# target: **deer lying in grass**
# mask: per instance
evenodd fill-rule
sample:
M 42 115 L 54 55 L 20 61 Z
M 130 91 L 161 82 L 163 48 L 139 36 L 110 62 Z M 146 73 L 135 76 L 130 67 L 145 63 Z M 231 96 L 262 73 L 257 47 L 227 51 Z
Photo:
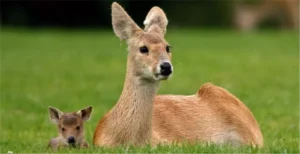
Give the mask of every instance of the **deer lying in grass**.
M 91 118 L 90 117 L 92 111 L 92 107 L 88 107 L 77 112 L 69 113 L 64 113 L 58 109 L 57 109 L 53 107 L 49 107 L 49 111 L 50 119 L 53 123 L 57 125 L 58 127 L 59 136 L 55 138 L 52 138 L 49 142 L 48 147 L 50 147 L 53 149 L 57 149 L 60 147 L 72 146 L 73 147 L 88 147 L 88 143 L 85 141 L 84 136 L 84 130 L 83 123 Z
M 189 96 L 173 95 L 164 95 L 156 96 L 156 94 L 160 81 L 168 79 L 173 70 L 171 62 L 171 54 L 170 47 L 164 38 L 168 21 L 163 11 L 158 7 L 153 7 L 148 14 L 144 22 L 145 26 L 144 30 L 138 27 L 135 23 L 120 5 L 114 2 L 112 5 L 112 23 L 115 34 L 122 40 L 126 40 L 128 45 L 127 69 L 125 81 L 122 93 L 117 103 L 99 122 L 94 133 L 93 143 L 97 146 L 104 146 L 133 145 L 137 146 L 149 143 L 154 145 L 161 143 L 169 144 L 175 142 L 180 143 L 186 141 L 191 143 L 198 142 L 210 142 L 218 144 L 226 144 L 243 145 L 250 144 L 261 147 L 263 144 L 263 138 L 259 127 L 254 117 L 249 109 L 236 97 L 224 89 L 211 84 L 204 84 L 197 93 Z

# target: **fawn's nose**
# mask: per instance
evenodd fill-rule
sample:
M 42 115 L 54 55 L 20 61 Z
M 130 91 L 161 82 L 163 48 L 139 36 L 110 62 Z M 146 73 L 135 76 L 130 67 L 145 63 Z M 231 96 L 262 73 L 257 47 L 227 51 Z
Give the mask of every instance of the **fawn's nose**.
M 165 76 L 169 76 L 172 72 L 172 65 L 168 62 L 163 62 L 160 66 L 161 70 L 160 71 L 161 75 Z
M 68 137 L 68 143 L 70 144 L 74 144 L 75 143 L 75 139 L 72 135 L 71 137 Z

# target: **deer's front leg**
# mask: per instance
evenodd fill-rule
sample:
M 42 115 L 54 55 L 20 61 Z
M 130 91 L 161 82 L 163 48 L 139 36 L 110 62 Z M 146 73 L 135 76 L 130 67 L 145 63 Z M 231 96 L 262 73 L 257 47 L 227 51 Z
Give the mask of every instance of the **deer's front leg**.
M 83 141 L 82 143 L 81 141 L 80 148 L 88 148 L 89 146 L 89 145 L 86 141 Z
M 54 150 L 57 150 L 59 146 L 59 140 L 57 138 L 53 138 L 49 141 L 48 146 L 48 147 Z

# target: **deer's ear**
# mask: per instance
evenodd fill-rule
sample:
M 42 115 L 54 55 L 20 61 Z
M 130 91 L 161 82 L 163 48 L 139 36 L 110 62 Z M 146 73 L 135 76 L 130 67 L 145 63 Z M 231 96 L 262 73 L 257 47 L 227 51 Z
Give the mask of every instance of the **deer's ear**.
M 114 32 L 121 40 L 127 40 L 133 36 L 139 31 L 141 31 L 141 30 L 138 26 L 131 18 L 126 12 L 118 3 L 114 2 L 112 5 L 112 24 Z
M 58 124 L 60 118 L 63 114 L 63 112 L 56 108 L 49 106 L 48 108 L 50 120 L 55 124 Z
M 166 31 L 167 23 L 168 25 L 168 20 L 163 10 L 160 8 L 156 6 L 154 7 L 152 7 L 150 11 L 148 13 L 145 20 L 144 21 L 145 29 L 143 30 L 147 31 L 156 32 L 163 34 L 161 35 L 165 35 Z
M 92 108 L 91 106 L 90 106 L 86 108 L 78 111 L 77 114 L 81 116 L 82 120 L 85 121 L 89 120 L 91 116 Z

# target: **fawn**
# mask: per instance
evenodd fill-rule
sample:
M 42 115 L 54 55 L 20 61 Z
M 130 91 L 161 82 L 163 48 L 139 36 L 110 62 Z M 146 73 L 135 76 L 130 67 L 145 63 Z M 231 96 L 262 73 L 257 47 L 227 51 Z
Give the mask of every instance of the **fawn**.
M 52 138 L 49 142 L 48 147 L 51 147 L 52 149 L 56 149 L 60 147 L 70 146 L 73 147 L 88 147 L 88 143 L 85 141 L 84 136 L 84 130 L 83 123 L 88 120 L 89 120 L 91 115 L 92 109 L 92 107 L 88 107 L 77 112 L 68 113 L 64 113 L 58 109 L 53 107 L 48 107 L 50 119 L 54 124 L 56 124 L 58 127 L 59 136 L 55 138 Z
M 127 68 L 124 86 L 120 97 L 116 105 L 107 113 L 102 117 L 97 126 L 94 133 L 93 143 L 97 146 L 117 146 L 121 145 L 130 146 L 128 145 L 142 146 L 146 144 L 170 144 L 174 142 L 181 143 L 186 141 L 191 143 L 200 142 L 210 142 L 218 144 L 223 144 L 244 145 L 249 144 L 261 147 L 263 144 L 263 138 L 259 127 L 254 117 L 249 109 L 236 97 L 224 89 L 209 83 L 202 86 L 196 94 L 188 96 L 178 95 L 156 95 L 160 80 L 167 80 L 173 71 L 173 67 L 171 63 L 171 50 L 170 46 L 164 38 L 168 21 L 163 10 L 158 7 L 153 7 L 149 12 L 144 22 L 145 27 L 142 31 L 119 4 L 115 2 L 112 5 L 112 23 L 115 34 L 122 40 L 126 40 L 128 45 Z

